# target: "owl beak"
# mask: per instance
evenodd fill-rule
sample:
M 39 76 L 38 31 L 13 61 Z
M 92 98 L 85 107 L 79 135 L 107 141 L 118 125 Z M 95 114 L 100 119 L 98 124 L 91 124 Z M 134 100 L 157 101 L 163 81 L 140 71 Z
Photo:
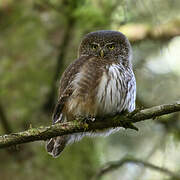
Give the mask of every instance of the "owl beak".
M 101 48 L 100 53 L 100 57 L 104 57 L 104 52 Z

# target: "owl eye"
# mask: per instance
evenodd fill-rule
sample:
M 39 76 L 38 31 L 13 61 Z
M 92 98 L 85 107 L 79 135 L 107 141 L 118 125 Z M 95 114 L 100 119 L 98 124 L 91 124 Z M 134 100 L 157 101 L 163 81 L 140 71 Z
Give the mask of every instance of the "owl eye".
M 115 47 L 115 45 L 114 44 L 111 44 L 107 45 L 107 47 L 109 50 L 113 50 Z
M 98 46 L 97 44 L 91 44 L 91 49 L 95 50 L 99 47 Z

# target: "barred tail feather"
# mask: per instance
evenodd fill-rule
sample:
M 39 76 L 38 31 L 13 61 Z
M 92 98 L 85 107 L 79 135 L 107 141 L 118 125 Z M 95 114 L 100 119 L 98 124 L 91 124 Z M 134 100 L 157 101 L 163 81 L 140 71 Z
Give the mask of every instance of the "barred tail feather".
M 53 138 L 51 138 L 51 139 L 47 141 L 46 146 L 46 148 L 47 152 L 55 158 L 59 156 L 66 146 L 69 138 L 69 135 L 63 135 L 65 136 L 60 136 Z
M 70 136 L 71 135 L 63 135 L 65 136 L 60 136 L 52 138 L 48 140 L 47 140 L 46 144 L 46 148 L 47 152 L 55 158 L 59 156 L 64 149 L 68 143 Z M 53 124 L 59 123 L 64 121 L 65 116 L 61 113 L 61 108 L 63 108 L 59 105 L 57 105 L 54 112 L 53 119 Z

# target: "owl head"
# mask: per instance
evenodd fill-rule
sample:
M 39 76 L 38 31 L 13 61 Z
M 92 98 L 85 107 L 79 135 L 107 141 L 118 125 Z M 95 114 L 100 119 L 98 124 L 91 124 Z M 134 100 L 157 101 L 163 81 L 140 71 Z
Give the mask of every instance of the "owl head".
M 125 65 L 130 65 L 131 58 L 132 52 L 130 44 L 128 40 L 125 35 L 124 35 L 120 32 L 116 31 L 102 30 L 100 31 L 98 31 L 92 32 L 86 35 L 85 36 L 82 41 L 79 48 L 79 57 L 82 56 L 89 56 L 96 57 L 102 59 L 107 59 L 110 61 L 124 64 Z

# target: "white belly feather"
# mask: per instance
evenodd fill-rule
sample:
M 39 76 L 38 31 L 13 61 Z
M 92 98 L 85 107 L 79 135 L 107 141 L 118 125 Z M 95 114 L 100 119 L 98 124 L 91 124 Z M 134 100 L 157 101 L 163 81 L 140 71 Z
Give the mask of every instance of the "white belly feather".
M 119 71 L 120 66 L 114 64 L 109 67 L 108 73 L 104 72 L 99 86 L 97 97 L 97 102 L 99 111 L 98 114 L 105 114 L 103 115 L 110 114 L 114 114 L 119 113 L 124 110 L 128 110 L 130 112 L 134 110 L 135 109 L 135 105 L 136 87 L 134 75 L 132 76 L 130 80 L 123 80 L 128 78 L 128 74 L 124 71 L 122 74 L 120 70 Z M 133 88 L 130 87 L 133 86 Z

